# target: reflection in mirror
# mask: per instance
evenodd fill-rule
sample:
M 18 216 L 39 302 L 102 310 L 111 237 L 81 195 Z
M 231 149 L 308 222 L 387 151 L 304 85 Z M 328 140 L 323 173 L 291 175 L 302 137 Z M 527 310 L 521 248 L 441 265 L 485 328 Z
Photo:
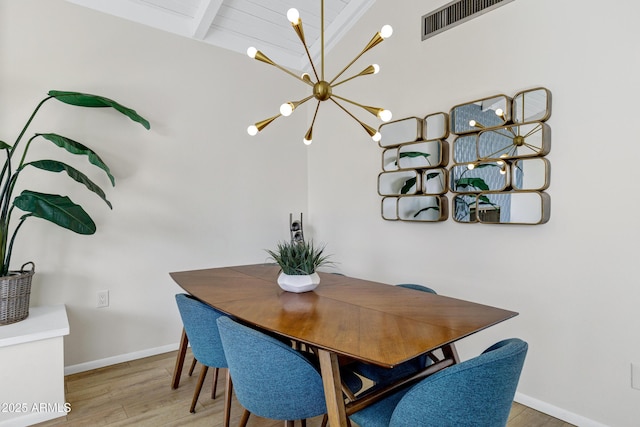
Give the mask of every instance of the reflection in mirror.
M 550 199 L 547 193 L 526 191 L 524 192 L 482 193 L 475 195 L 458 195 L 454 198 L 453 205 L 454 212 L 453 216 L 455 221 L 468 223 L 477 222 L 499 224 L 517 224 L 532 225 L 545 223 L 549 220 L 550 206 Z
M 535 122 L 527 124 L 508 126 L 492 130 L 483 131 L 478 136 L 478 157 L 483 160 L 504 158 L 503 159 L 540 156 L 548 154 L 550 147 L 550 130 L 549 126 L 541 122 Z
M 477 142 L 478 134 L 471 134 L 469 135 L 459 136 L 454 140 L 453 145 L 453 154 L 455 163 L 469 163 L 478 161 L 477 148 Z
M 548 188 L 550 179 L 550 162 L 544 158 L 531 158 L 527 159 L 520 159 L 513 162 L 512 169 L 512 186 L 514 190 L 536 190 L 540 191 Z
M 400 220 L 411 221 L 421 221 L 426 222 L 443 221 L 447 219 L 448 215 L 448 202 L 446 196 L 408 196 L 398 198 L 398 216 Z
M 537 121 L 545 121 L 551 116 L 551 94 L 546 88 L 538 88 L 520 92 L 514 96 L 513 103 L 513 123 L 519 123 Z
M 439 195 L 447 193 L 447 181 L 448 175 L 447 170 L 442 168 L 443 169 L 432 169 L 426 170 L 422 172 L 422 184 L 421 188 L 423 193 L 429 195 Z
M 445 113 L 437 113 L 426 116 L 423 121 L 424 125 L 423 136 L 426 141 L 435 140 L 445 139 L 449 136 L 449 132 L 448 115 Z
M 381 139 L 379 142 L 380 147 L 390 147 L 399 145 L 403 143 L 413 142 L 422 138 L 422 128 L 423 126 L 422 119 L 414 117 L 407 118 L 382 124 L 379 128 Z
M 486 128 L 492 128 L 502 126 L 510 120 L 511 100 L 504 95 L 479 100 L 474 102 L 456 106 L 451 109 L 450 114 L 450 128 L 452 133 L 461 134 L 480 131 Z
M 421 142 L 401 145 L 398 150 L 398 161 L 400 169 L 411 169 L 434 168 L 448 164 L 448 144 L 444 141 L 435 140 L 437 141 Z
M 383 163 L 383 167 L 382 167 L 384 171 L 393 171 L 398 169 L 398 148 L 392 148 L 384 150 L 382 158 Z
M 394 197 L 383 197 L 381 205 L 381 213 L 383 219 L 393 221 L 398 220 L 397 207 L 398 198 Z
M 454 165 L 450 171 L 450 183 L 451 191 L 458 193 L 477 193 L 485 191 L 503 191 L 509 186 L 510 170 L 506 162 L 500 160 L 495 162 L 473 163 L 458 165 Z
M 378 175 L 378 193 L 382 196 L 405 195 L 417 194 L 420 190 L 421 182 L 418 171 L 412 170 L 407 170 L 405 171 L 383 172 Z

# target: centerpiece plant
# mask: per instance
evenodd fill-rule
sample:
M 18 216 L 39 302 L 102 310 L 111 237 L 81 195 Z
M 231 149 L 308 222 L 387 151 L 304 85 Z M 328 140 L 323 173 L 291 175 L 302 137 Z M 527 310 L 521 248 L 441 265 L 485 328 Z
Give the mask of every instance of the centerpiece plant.
M 300 241 L 302 242 L 279 242 L 274 250 L 265 250 L 280 267 L 281 273 L 278 279 L 279 285 L 284 289 L 293 292 L 303 292 L 314 289 L 319 283 L 319 277 L 317 273 L 317 268 L 334 263 L 330 259 L 330 255 L 324 254 L 325 246 L 315 246 L 313 242 Z
M 64 172 L 70 178 L 79 183 L 95 194 L 111 208 L 111 204 L 107 199 L 104 191 L 85 174 L 72 166 L 59 160 L 51 159 L 26 160 L 38 142 L 49 142 L 73 155 L 85 156 L 89 163 L 103 171 L 114 187 L 115 180 L 108 167 L 95 151 L 81 143 L 56 133 L 36 133 L 24 140 L 26 132 L 43 105 L 51 100 L 78 107 L 97 108 L 112 108 L 150 130 L 150 123 L 133 110 L 105 97 L 83 93 L 51 90 L 48 94 L 36 107 L 12 145 L 0 139 L 0 148 L 5 154 L 4 164 L 0 173 L 0 285 L 5 287 L 5 281 L 23 271 L 11 272 L 10 267 L 13 248 L 18 232 L 29 217 L 36 217 L 49 221 L 61 227 L 83 235 L 90 235 L 96 233 L 96 226 L 93 220 L 81 206 L 74 203 L 69 197 L 25 189 L 18 195 L 14 195 L 17 183 L 24 170 L 30 168 L 56 173 Z M 11 306 L 15 301 L 0 300 L 0 323 L 3 323 L 1 318 L 4 313 L 12 311 Z M 14 218 L 16 208 L 24 212 L 19 218 Z M 12 219 L 18 220 L 16 224 L 12 224 Z M 28 292 L 24 292 L 27 299 L 28 305 Z

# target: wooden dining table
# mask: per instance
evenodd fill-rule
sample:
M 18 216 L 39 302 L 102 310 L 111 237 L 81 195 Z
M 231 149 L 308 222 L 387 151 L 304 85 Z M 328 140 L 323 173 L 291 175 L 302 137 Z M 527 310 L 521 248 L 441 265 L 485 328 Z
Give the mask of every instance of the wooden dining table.
M 379 390 L 362 398 L 351 396 L 351 401 L 346 404 L 340 375 L 340 364 L 346 361 L 359 361 L 389 368 L 424 354 L 438 354 L 438 358 L 423 372 L 394 384 L 394 388 L 402 386 L 459 362 L 454 342 L 515 316 L 516 312 L 458 299 L 331 273 L 319 273 L 322 281 L 314 291 L 293 294 L 280 289 L 276 281 L 280 270 L 276 264 L 256 264 L 195 270 L 169 273 L 175 282 L 188 293 L 207 304 L 250 326 L 285 337 L 314 350 L 318 354 L 330 426 L 347 426 L 347 414 L 384 396 L 386 390 Z

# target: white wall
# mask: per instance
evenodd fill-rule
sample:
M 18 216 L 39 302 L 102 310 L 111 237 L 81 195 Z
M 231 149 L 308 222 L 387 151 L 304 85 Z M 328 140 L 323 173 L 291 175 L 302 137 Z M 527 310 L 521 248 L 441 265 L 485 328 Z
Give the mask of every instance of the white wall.
M 639 176 L 633 162 L 640 157 L 640 145 L 633 127 L 639 93 L 640 58 L 637 54 L 638 29 L 633 20 L 640 15 L 640 3 L 628 0 L 597 6 L 577 0 L 518 0 L 424 42 L 420 41 L 420 17 L 446 3 L 442 1 L 409 0 L 400 2 L 378 1 L 326 61 L 339 71 L 384 22 L 394 25 L 395 34 L 354 66 L 356 72 L 369 62 L 379 62 L 381 73 L 346 85 L 338 92 L 366 105 L 384 106 L 394 111 L 394 119 L 448 111 L 454 105 L 502 93 L 512 96 L 521 90 L 543 85 L 553 93 L 552 131 L 551 166 L 551 222 L 540 226 L 502 226 L 459 224 L 451 220 L 437 225 L 382 221 L 376 186 L 382 152 L 353 121 L 335 108 L 324 108 L 309 155 L 310 220 L 345 273 L 391 283 L 412 282 L 428 284 L 444 294 L 519 311 L 520 316 L 463 341 L 458 348 L 463 358 L 471 357 L 499 339 L 516 335 L 529 342 L 530 348 L 518 391 L 523 399 L 562 414 L 579 425 L 637 426 L 640 422 L 640 391 L 630 388 L 630 362 L 640 363 L 638 304 L 640 296 L 636 270 L 640 229 L 636 218 L 640 200 L 632 194 Z M 359 116 L 373 123 L 366 112 Z
M 60 0 L 0 0 L 0 139 L 12 143 L 34 108 L 50 89 L 83 91 L 110 97 L 138 111 L 152 123 L 149 131 L 110 110 L 83 111 L 53 101 L 46 104 L 29 132 L 57 132 L 92 146 L 111 167 L 117 186 L 111 189 L 103 174 L 88 165 L 85 159 L 75 160 L 63 150 L 49 149 L 44 141 L 32 146 L 33 161 L 45 152 L 78 165 L 102 186 L 114 207 L 112 212 L 102 201 L 66 177 L 33 171 L 22 178 L 24 188 L 68 195 L 90 213 L 99 227 L 96 236 L 79 236 L 36 218 L 27 221 L 15 246 L 13 269 L 32 259 L 36 266 L 31 305 L 67 304 L 71 333 L 65 340 L 65 364 L 70 366 L 178 343 L 181 327 L 173 295 L 180 290 L 167 274 L 172 271 L 265 261 L 265 249 L 288 236 L 289 212 L 307 212 L 306 152 L 291 128 L 304 133 L 304 116 L 290 118 L 288 123 L 273 123 L 265 134 L 251 139 L 246 133 L 246 125 L 272 115 L 279 105 L 280 93 L 275 88 L 291 78 L 243 56 L 86 9 Z M 96 309 L 97 290 L 110 290 L 110 308 Z M 265 86 L 263 78 L 273 83 Z

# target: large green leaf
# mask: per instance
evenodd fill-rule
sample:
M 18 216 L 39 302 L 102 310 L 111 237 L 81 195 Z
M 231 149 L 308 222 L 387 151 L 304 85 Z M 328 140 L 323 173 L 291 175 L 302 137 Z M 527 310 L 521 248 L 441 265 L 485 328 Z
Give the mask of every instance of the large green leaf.
M 400 153 L 399 157 L 402 158 L 410 158 L 423 157 L 427 160 L 431 155 L 432 154 L 422 152 L 414 151 L 406 151 L 408 152 L 404 152 Z
M 110 99 L 101 96 L 76 92 L 50 90 L 48 94 L 52 97 L 64 103 L 77 106 L 96 108 L 107 107 L 111 107 L 130 118 L 130 119 L 143 125 L 146 129 L 150 129 L 150 125 L 148 121 L 141 116 L 134 110 L 124 106 Z
M 417 179 L 418 178 L 414 177 L 406 180 L 400 191 L 401 194 L 407 194 L 411 188 L 412 187 L 416 184 Z
M 63 136 L 56 134 L 48 133 L 50 134 L 36 134 L 50 141 L 62 148 L 73 154 L 82 155 L 87 155 L 89 162 L 105 171 L 114 187 L 115 185 L 115 179 L 111 173 L 109 168 L 94 151 L 80 143 Z
M 483 179 L 479 178 L 462 178 L 456 181 L 456 188 L 462 188 L 471 187 L 479 189 L 485 191 L 489 191 L 489 187 Z
M 59 172 L 66 171 L 69 177 L 80 183 L 84 184 L 89 190 L 95 193 L 104 200 L 107 205 L 112 208 L 111 203 L 106 198 L 104 191 L 84 174 L 71 166 L 62 162 L 54 160 L 38 160 L 25 164 L 23 168 L 29 165 L 44 170 L 54 172 Z
M 32 213 L 35 216 L 49 221 L 79 234 L 89 235 L 96 233 L 96 225 L 82 207 L 74 203 L 66 196 L 47 194 L 24 190 L 19 196 L 14 199 L 14 205 L 24 211 Z
M 11 147 L 12 146 L 3 141 L 0 141 L 0 149 L 10 149 Z

